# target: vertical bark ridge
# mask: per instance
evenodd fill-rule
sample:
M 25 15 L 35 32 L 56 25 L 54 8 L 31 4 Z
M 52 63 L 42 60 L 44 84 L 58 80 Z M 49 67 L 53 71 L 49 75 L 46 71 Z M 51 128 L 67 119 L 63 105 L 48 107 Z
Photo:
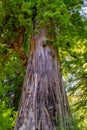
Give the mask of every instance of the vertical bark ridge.
M 29 56 L 27 69 L 25 77 L 23 90 L 20 104 L 18 117 L 17 122 L 15 129 L 16 130 L 54 130 L 55 126 L 59 126 L 56 128 L 60 130 L 64 129 L 67 130 L 71 130 L 72 125 L 73 126 L 68 103 L 66 95 L 64 88 L 62 84 L 62 78 L 60 70 L 60 65 L 58 56 L 53 49 L 49 46 L 43 47 L 43 42 L 45 42 L 47 38 L 46 36 L 46 32 L 45 30 L 41 30 L 39 33 L 31 38 L 31 47 L 30 54 Z M 66 122 L 66 118 L 68 120 L 70 120 L 70 122 Z

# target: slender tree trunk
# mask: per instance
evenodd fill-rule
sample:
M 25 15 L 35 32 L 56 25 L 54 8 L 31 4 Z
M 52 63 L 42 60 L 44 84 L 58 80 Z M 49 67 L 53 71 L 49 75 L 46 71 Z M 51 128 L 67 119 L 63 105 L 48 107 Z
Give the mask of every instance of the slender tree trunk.
M 27 69 L 25 77 L 23 90 L 22 94 L 21 99 L 19 110 L 18 118 L 16 123 L 15 130 L 54 130 L 55 126 L 56 128 L 56 130 L 71 130 L 71 127 L 73 127 L 73 125 L 68 103 L 64 88 L 62 84 L 62 79 L 60 69 L 60 63 L 58 55 L 55 52 L 50 46 L 44 46 L 44 42 L 46 41 L 46 32 L 45 30 L 41 30 L 38 34 L 31 38 L 31 46 Z

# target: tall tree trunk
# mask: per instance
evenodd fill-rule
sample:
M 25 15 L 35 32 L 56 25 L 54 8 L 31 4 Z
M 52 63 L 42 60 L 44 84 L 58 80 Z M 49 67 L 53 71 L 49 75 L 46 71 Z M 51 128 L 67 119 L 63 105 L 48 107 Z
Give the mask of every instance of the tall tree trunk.
M 27 69 L 25 77 L 23 90 L 20 104 L 18 117 L 17 122 L 15 128 L 15 130 L 54 130 L 55 126 L 56 128 L 56 130 L 71 130 L 71 127 L 73 127 L 72 119 L 71 116 L 67 99 L 66 94 L 64 88 L 62 84 L 62 79 L 60 69 L 60 63 L 58 55 L 55 52 L 50 46 L 44 46 L 44 42 L 46 41 L 46 32 L 45 30 L 41 30 L 38 34 L 32 37 L 31 42 L 31 46 Z

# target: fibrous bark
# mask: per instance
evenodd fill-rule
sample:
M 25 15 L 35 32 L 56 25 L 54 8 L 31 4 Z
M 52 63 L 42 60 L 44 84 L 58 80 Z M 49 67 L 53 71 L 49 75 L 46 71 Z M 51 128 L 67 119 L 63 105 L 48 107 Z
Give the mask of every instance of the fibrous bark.
M 22 93 L 17 122 L 15 128 L 15 130 L 54 130 L 55 126 L 56 128 L 56 130 L 71 130 L 71 129 L 73 126 L 72 120 L 71 116 L 67 99 L 64 88 L 62 84 L 62 79 L 60 69 L 60 63 L 58 55 L 55 52 L 49 45 L 43 46 L 43 43 L 46 42 L 47 37 L 46 36 L 46 30 L 40 30 L 39 33 L 31 38 L 31 46 L 27 69 L 25 77 L 23 90 Z

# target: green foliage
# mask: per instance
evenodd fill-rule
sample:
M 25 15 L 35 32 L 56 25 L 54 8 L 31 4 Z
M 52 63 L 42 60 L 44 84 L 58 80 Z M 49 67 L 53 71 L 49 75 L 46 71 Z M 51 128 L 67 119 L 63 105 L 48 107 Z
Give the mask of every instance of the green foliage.
M 12 108 L 8 108 L 5 103 L 6 102 L 2 102 L 0 105 L 0 130 L 4 130 L 2 129 L 7 130 L 13 130 L 14 128 L 14 126 L 16 114 L 13 110 Z
M 67 52 L 63 52 L 60 50 L 61 54 L 62 53 L 61 57 L 61 61 L 63 69 L 63 72 L 62 70 L 65 80 L 66 88 L 68 95 L 69 99 L 72 112 L 75 119 L 76 124 L 78 124 L 78 128 L 79 130 L 82 129 L 86 130 L 87 119 L 86 111 L 87 107 L 87 95 L 86 97 L 87 93 L 87 68 L 86 66 L 87 62 L 86 58 L 87 54 L 87 40 L 85 39 L 84 41 L 80 40 L 75 44 L 73 48 L 69 48 Z
M 1 56 L 0 61 L 1 61 L 0 68 L 0 73 L 1 71 L 0 76 L 0 97 L 1 101 L 5 101 L 7 104 L 7 105 L 11 107 L 12 106 L 14 106 L 17 111 L 19 100 L 19 98 L 20 96 L 23 83 L 24 74 L 25 68 L 21 67 L 21 61 L 17 56 L 16 54 L 11 52 L 11 53 L 6 55 L 6 53 L 4 58 L 4 54 L 3 56 L 2 54 L 3 58 Z
M 27 57 L 28 53 L 29 55 L 30 45 L 30 39 L 31 35 L 29 35 L 28 31 L 26 31 L 23 37 L 23 46 L 22 44 L 23 48 L 24 51 Z
M 1 46 L 0 51 L 0 130 L 13 130 L 15 122 L 16 115 L 18 108 L 20 97 L 21 92 L 24 78 L 24 74 L 25 70 L 22 66 L 21 68 L 21 61 L 16 54 L 12 52 L 12 50 L 7 49 L 6 46 Z
M 16 34 L 16 30 L 15 32 L 16 28 L 17 28 L 21 26 L 23 26 L 30 30 L 32 29 L 31 16 L 32 18 L 32 12 L 31 7 L 32 9 L 32 1 L 31 3 L 29 2 L 22 1 L 20 0 L 21 1 L 7 0 L 9 1 L 5 0 L 2 2 L 0 2 L 0 6 L 1 6 L 0 10 L 1 14 L 0 17 L 1 15 L 0 25 L 1 29 L 1 33 L 5 36 L 3 37 L 9 37 L 10 39 L 15 38 Z

